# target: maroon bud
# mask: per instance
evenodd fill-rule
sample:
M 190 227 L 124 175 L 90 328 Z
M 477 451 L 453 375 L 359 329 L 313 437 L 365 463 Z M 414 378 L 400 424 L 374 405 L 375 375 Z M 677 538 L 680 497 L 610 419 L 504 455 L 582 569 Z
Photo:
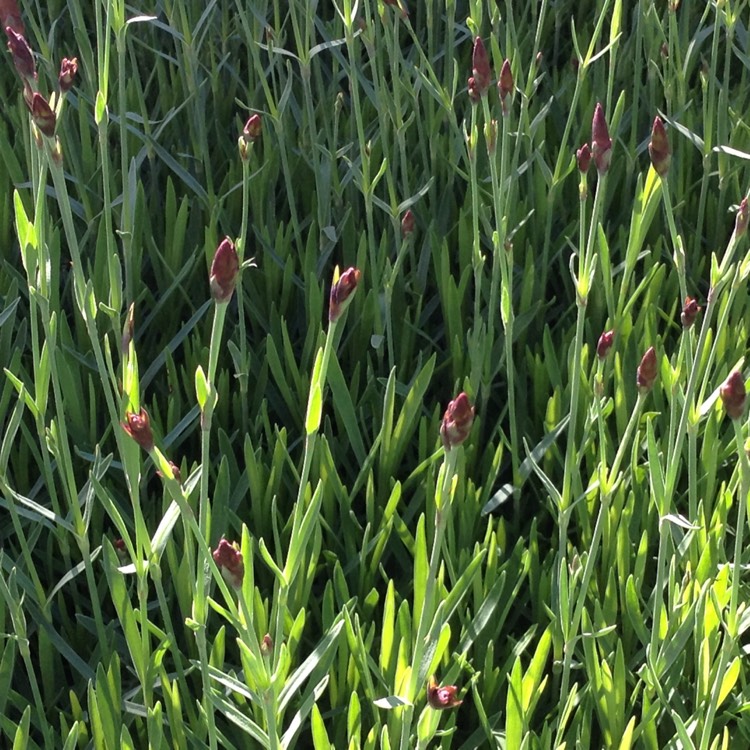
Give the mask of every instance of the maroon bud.
M 744 410 L 746 398 L 746 392 L 744 380 L 741 373 L 735 369 L 720 387 L 719 392 L 725 410 L 727 414 L 731 419 L 736 420 L 742 417 Z
M 62 93 L 65 93 L 71 89 L 75 77 L 77 73 L 78 67 L 77 58 L 67 59 L 69 58 L 62 58 L 58 80 L 59 86 Z
M 702 308 L 700 307 L 695 299 L 687 296 L 681 314 L 681 320 L 683 328 L 686 329 L 692 327 L 698 314 Z
M 227 582 L 235 588 L 239 588 L 242 584 L 244 576 L 244 565 L 241 552 L 237 543 L 230 543 L 223 536 L 217 547 L 212 554 L 214 561 L 221 571 L 222 575 Z
M 462 444 L 470 433 L 474 418 L 475 412 L 466 393 L 462 391 L 456 398 L 449 403 L 443 418 L 440 430 L 442 441 L 446 452 Z
M 343 274 L 339 275 L 339 269 L 336 267 L 330 293 L 329 302 L 329 321 L 334 322 L 339 319 L 350 302 L 353 295 L 355 293 L 360 280 L 361 274 L 360 270 L 352 267 L 346 270 Z
M 671 150 L 665 127 L 660 117 L 656 116 L 653 123 L 651 138 L 648 148 L 652 164 L 654 169 L 661 178 L 665 178 L 668 173 L 671 161 Z
M 268 632 L 263 637 L 260 645 L 261 651 L 264 656 L 269 656 L 272 652 L 273 646 L 273 642 L 272 638 Z
M 514 89 L 514 81 L 509 60 L 505 59 L 501 69 L 498 85 L 498 90 L 501 100 L 503 116 L 507 116 L 509 110 L 506 98 L 513 95 Z
M 637 387 L 641 393 L 645 393 L 651 390 L 658 374 L 658 370 L 656 352 L 652 345 L 643 356 L 641 361 L 637 369 Z
M 211 267 L 209 280 L 212 295 L 217 304 L 227 303 L 231 298 L 235 288 L 239 270 L 239 259 L 234 245 L 229 238 L 225 237 L 216 250 Z
M 411 209 L 407 209 L 402 218 L 401 223 L 401 230 L 402 238 L 407 238 L 413 233 L 415 226 L 415 218 Z
M 484 95 L 489 88 L 491 81 L 491 72 L 490 65 L 487 53 L 481 37 L 477 36 L 474 42 L 472 57 L 472 74 L 475 88 L 480 97 Z
M 474 77 L 469 77 L 467 84 L 467 89 L 468 95 L 472 104 L 476 104 L 480 101 L 481 95 L 477 87 L 476 82 Z
M 25 79 L 37 79 L 34 57 L 29 45 L 23 34 L 15 30 L 12 25 L 9 24 L 4 27 L 8 41 L 7 46 L 11 53 L 14 65 L 20 76 Z
M 442 710 L 454 708 L 462 704 L 462 700 L 455 698 L 459 688 L 453 685 L 447 686 L 439 686 L 436 682 L 434 677 L 431 677 L 428 683 L 427 690 L 427 699 L 428 703 L 433 709 Z
M 592 142 L 591 149 L 593 158 L 598 172 L 600 176 L 604 176 L 610 167 L 612 142 L 608 130 L 607 124 L 601 104 L 597 103 L 594 114 L 592 124 Z
M 576 151 L 578 170 L 583 174 L 587 173 L 591 162 L 591 152 L 588 143 L 584 143 L 582 147 Z
M 746 233 L 749 215 L 748 204 L 748 198 L 743 198 L 741 202 L 736 216 L 735 229 L 735 239 L 739 239 Z
M 33 92 L 30 108 L 32 120 L 39 131 L 44 135 L 50 138 L 54 137 L 56 122 L 56 115 L 45 98 L 37 92 Z
M 603 332 L 598 340 L 596 352 L 599 359 L 604 360 L 608 355 L 613 343 L 615 334 L 614 330 L 608 330 L 610 331 Z
M 154 439 L 150 424 L 149 416 L 142 406 L 138 415 L 131 412 L 126 412 L 126 421 L 121 423 L 122 428 L 131 438 L 137 442 L 140 447 L 149 452 L 154 448 Z
M 249 142 L 255 142 L 260 138 L 262 131 L 262 120 L 259 114 L 255 113 L 247 121 L 243 129 L 242 134 L 244 139 Z
M 114 548 L 119 552 L 126 551 L 126 544 L 122 538 L 116 538 L 113 544 Z

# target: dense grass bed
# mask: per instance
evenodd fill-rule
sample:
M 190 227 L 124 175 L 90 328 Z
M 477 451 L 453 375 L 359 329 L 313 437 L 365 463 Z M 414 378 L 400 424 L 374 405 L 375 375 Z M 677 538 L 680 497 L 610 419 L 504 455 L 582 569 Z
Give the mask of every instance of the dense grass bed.
M 0 362 L 0 747 L 19 748 L 269 748 L 746 749 L 750 744 L 746 525 L 750 480 L 745 392 L 750 262 L 747 238 L 750 143 L 750 7 L 747 0 L 606 0 L 509 2 L 414 0 L 166 0 L 128 5 L 120 0 L 0 0 L 0 21 L 9 42 L 0 71 Z

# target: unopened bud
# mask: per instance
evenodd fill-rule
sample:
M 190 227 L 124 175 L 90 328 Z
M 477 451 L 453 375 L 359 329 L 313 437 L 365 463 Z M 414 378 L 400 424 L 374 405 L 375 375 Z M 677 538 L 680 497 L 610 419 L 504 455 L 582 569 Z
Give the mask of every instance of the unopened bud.
M 474 82 L 474 86 L 479 96 L 483 96 L 489 88 L 491 81 L 491 69 L 487 53 L 482 38 L 478 36 L 475 38 L 472 55 L 472 74 Z
M 401 223 L 401 230 L 402 238 L 406 239 L 412 234 L 415 228 L 415 218 L 411 209 L 407 209 L 402 218 Z
M 744 380 L 741 373 L 735 369 L 720 387 L 719 391 L 721 399 L 727 414 L 731 419 L 736 420 L 742 417 L 744 410 L 746 398 L 746 392 Z
M 226 303 L 230 300 L 234 291 L 239 271 L 239 259 L 234 245 L 229 238 L 225 237 L 217 248 L 212 262 L 209 281 L 212 295 L 217 304 Z
M 335 270 L 329 298 L 329 321 L 334 322 L 339 319 L 350 302 L 353 295 L 356 291 L 361 275 L 360 270 L 352 267 L 348 269 L 342 274 L 339 275 L 338 265 Z
M 461 392 L 454 400 L 450 401 L 446 410 L 441 424 L 440 433 L 445 450 L 450 450 L 462 444 L 470 434 L 475 414 L 474 408 L 465 392 Z
M 56 122 L 56 115 L 45 98 L 37 92 L 33 92 L 30 109 L 32 120 L 39 131 L 44 135 L 50 138 L 54 137 Z
M 242 584 L 244 576 L 244 564 L 238 543 L 230 543 L 223 536 L 217 547 L 212 554 L 214 561 L 219 568 L 225 580 L 235 588 L 239 588 Z
M 649 154 L 654 169 L 661 178 L 665 178 L 668 173 L 671 161 L 671 149 L 664 125 L 660 117 L 656 116 L 653 123 L 651 139 L 648 145 Z
M 60 70 L 58 78 L 58 82 L 61 92 L 65 93 L 71 89 L 78 69 L 78 65 L 77 58 L 67 59 L 69 58 L 63 58 L 61 62 Z
M 514 81 L 509 60 L 506 58 L 503 64 L 498 82 L 498 91 L 500 96 L 503 116 L 507 116 L 509 109 L 507 98 L 512 98 L 514 90 Z
M 645 393 L 651 390 L 658 374 L 658 370 L 656 352 L 652 345 L 643 356 L 641 361 L 637 369 L 637 387 L 641 393 Z
M 25 37 L 9 24 L 5 26 L 5 32 L 8 39 L 7 46 L 11 53 L 14 65 L 20 76 L 25 79 L 36 79 L 37 75 L 33 53 Z M 2 22 L 7 24 L 7 19 Z
M 576 151 L 577 163 L 578 169 L 581 174 L 587 173 L 591 162 L 591 152 L 588 143 L 584 143 L 582 147 Z
M 701 308 L 695 299 L 687 296 L 680 316 L 682 325 L 684 329 L 690 328 L 694 323 L 697 316 L 700 312 Z
M 255 113 L 247 121 L 243 129 L 242 134 L 245 139 L 250 142 L 255 142 L 260 138 L 262 131 L 262 120 L 259 114 Z
M 433 709 L 442 710 L 453 708 L 461 705 L 462 701 L 456 697 L 458 689 L 455 685 L 441 686 L 437 684 L 434 677 L 431 677 L 428 683 L 427 690 L 427 699 L 428 703 Z
M 154 440 L 149 418 L 148 414 L 142 406 L 138 414 L 130 412 L 126 412 L 126 421 L 121 423 L 123 429 L 140 447 L 149 452 L 154 448 Z
M 609 133 L 607 124 L 601 104 L 597 103 L 594 114 L 592 124 L 592 142 L 591 149 L 593 158 L 599 175 L 604 176 L 610 167 L 612 143 Z
M 748 207 L 748 199 L 744 197 L 740 203 L 736 217 L 734 234 L 736 239 L 740 238 L 746 233 L 750 211 Z
M 603 332 L 598 340 L 596 352 L 599 359 L 604 360 L 607 356 L 613 344 L 615 331 L 610 329 L 609 331 Z

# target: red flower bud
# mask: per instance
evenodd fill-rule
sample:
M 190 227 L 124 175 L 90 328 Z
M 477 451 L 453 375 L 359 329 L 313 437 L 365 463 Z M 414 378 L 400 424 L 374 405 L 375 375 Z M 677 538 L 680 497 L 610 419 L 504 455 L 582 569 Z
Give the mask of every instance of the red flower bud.
M 401 233 L 403 238 L 407 238 L 413 233 L 415 226 L 415 218 L 413 213 L 411 209 L 407 209 L 402 218 L 401 223 Z
M 514 81 L 509 60 L 506 58 L 503 64 L 498 82 L 498 90 L 501 100 L 503 116 L 507 116 L 509 110 L 506 98 L 513 95 L 514 89 Z
M 434 709 L 439 710 L 443 710 L 456 707 L 462 704 L 462 700 L 456 698 L 456 694 L 459 690 L 455 685 L 447 686 L 440 686 L 435 682 L 435 678 L 431 677 L 428 683 L 427 690 L 427 700 L 429 705 Z
M 217 248 L 212 262 L 209 281 L 212 295 L 217 304 L 226 303 L 230 300 L 234 291 L 239 271 L 239 259 L 234 245 L 229 238 L 225 237 Z
M 688 296 L 685 301 L 681 314 L 681 320 L 683 328 L 686 329 L 692 327 L 698 314 L 702 309 L 694 299 Z
M 149 416 L 142 406 L 138 415 L 131 412 L 126 412 L 126 421 L 121 423 L 122 428 L 131 438 L 137 442 L 140 447 L 149 452 L 154 448 L 154 439 L 150 424 Z
M 69 58 L 62 58 L 58 80 L 59 86 L 62 93 L 65 93 L 71 89 L 75 77 L 77 73 L 78 67 L 77 58 L 67 59 Z
M 584 143 L 582 147 L 576 151 L 578 170 L 583 174 L 587 173 L 591 160 L 591 152 L 588 144 Z
M 475 412 L 466 393 L 462 391 L 456 398 L 449 403 L 443 417 L 440 432 L 444 447 L 446 451 L 450 450 L 462 444 L 470 433 L 474 418 Z
M 472 57 L 472 73 L 474 81 L 474 86 L 480 97 L 484 95 L 489 88 L 491 81 L 491 72 L 490 65 L 487 53 L 481 37 L 477 36 L 474 42 Z
M 244 576 L 244 564 L 238 543 L 230 543 L 223 536 L 217 547 L 212 554 L 214 561 L 221 571 L 222 575 L 227 582 L 235 588 L 239 588 L 242 584 Z
M 268 632 L 263 637 L 260 645 L 261 651 L 264 656 L 269 656 L 272 652 L 273 646 L 273 642 L 272 638 Z
M 7 46 L 11 53 L 14 65 L 20 76 L 25 79 L 37 79 L 34 57 L 26 38 L 9 23 L 4 26 L 8 41 Z
M 613 343 L 615 331 L 610 329 L 609 331 L 603 332 L 598 340 L 596 352 L 599 359 L 604 360 L 608 355 Z
M 742 417 L 744 410 L 746 398 L 746 392 L 744 380 L 741 373 L 735 369 L 720 387 L 719 391 L 721 399 L 727 414 L 731 419 L 736 420 Z
M 641 361 L 637 369 L 637 386 L 640 392 L 644 393 L 650 391 L 654 383 L 658 373 L 658 369 L 656 353 L 654 347 L 650 347 L 643 356 Z
M 329 321 L 334 322 L 340 318 L 350 301 L 357 288 L 361 275 L 360 270 L 352 267 L 339 276 L 339 269 L 336 267 L 330 293 L 329 302 Z
M 37 92 L 33 92 L 30 108 L 32 120 L 40 132 L 50 138 L 54 137 L 56 122 L 56 115 L 45 98 Z
M 653 123 L 651 138 L 648 148 L 652 164 L 655 170 L 660 177 L 665 178 L 668 173 L 671 161 L 671 150 L 665 127 L 660 117 L 656 116 Z
M 607 124 L 601 104 L 597 103 L 594 114 L 592 124 L 592 142 L 591 149 L 593 158 L 600 176 L 603 176 L 608 171 L 611 159 L 611 154 L 612 142 L 608 130 Z
M 251 116 L 247 121 L 243 129 L 242 134 L 244 139 L 249 142 L 255 142 L 260 138 L 262 131 L 262 120 L 260 115 L 256 113 Z

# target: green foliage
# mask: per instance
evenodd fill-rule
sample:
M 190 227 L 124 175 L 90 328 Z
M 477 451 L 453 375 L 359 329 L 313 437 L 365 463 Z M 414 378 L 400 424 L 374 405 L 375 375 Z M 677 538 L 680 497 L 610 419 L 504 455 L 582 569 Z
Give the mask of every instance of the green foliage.
M 140 15 L 120 0 L 86 3 L 25 3 L 22 18 L 39 76 L 28 84 L 48 99 L 57 116 L 55 137 L 43 136 L 32 123 L 10 52 L 0 68 L 0 192 L 0 359 L 0 745 L 17 748 L 540 748 L 746 748 L 750 739 L 744 537 L 750 486 L 746 418 L 726 419 L 722 384 L 735 369 L 745 376 L 750 258 L 742 222 L 750 156 L 747 2 L 636 2 L 627 0 L 497 3 L 478 0 L 158 2 Z M 495 81 L 507 58 L 515 88 L 503 102 L 495 85 L 474 104 L 467 94 L 475 35 L 483 37 Z M 575 150 L 588 141 L 598 101 L 613 139 L 610 168 L 579 173 Z M 215 249 L 226 235 L 235 243 L 239 269 L 231 301 L 214 303 L 209 281 Z M 464 390 L 476 409 L 467 441 L 452 448 L 442 412 Z M 362 271 L 355 292 L 330 323 L 327 304 L 335 267 Z M 656 114 L 666 123 L 673 156 L 665 179 L 649 163 L 650 130 Z M 56 91 L 61 57 L 78 57 L 78 76 L 67 94 Z M 647 387 L 635 378 L 643 354 L 655 347 L 655 378 Z M 687 296 L 702 307 L 692 327 L 680 322 Z M 607 329 L 616 332 L 609 356 L 597 357 L 597 340 Z M 3 28 L 16 6 L 0 1 Z M 257 112 L 261 137 L 244 124 Z

